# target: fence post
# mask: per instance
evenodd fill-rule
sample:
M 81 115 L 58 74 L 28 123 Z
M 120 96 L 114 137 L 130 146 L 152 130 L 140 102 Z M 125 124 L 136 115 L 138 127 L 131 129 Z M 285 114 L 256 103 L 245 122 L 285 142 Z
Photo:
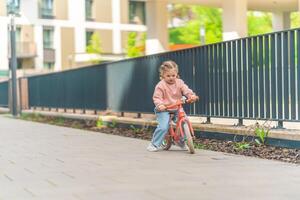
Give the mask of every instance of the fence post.
M 283 122 L 282 120 L 279 120 L 276 128 L 280 129 L 284 129 Z
M 211 124 L 211 118 L 210 117 L 206 117 L 206 121 L 205 124 Z
M 243 126 L 243 120 L 244 119 L 240 118 L 239 117 L 237 126 Z

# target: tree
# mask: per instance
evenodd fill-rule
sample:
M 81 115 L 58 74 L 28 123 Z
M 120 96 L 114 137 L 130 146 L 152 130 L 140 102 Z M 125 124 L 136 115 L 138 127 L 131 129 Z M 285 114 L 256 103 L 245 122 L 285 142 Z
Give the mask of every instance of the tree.
M 169 33 L 170 43 L 173 44 L 196 44 L 194 45 L 200 44 L 200 28 L 202 25 L 205 29 L 206 33 L 205 38 L 206 36 L 206 43 L 213 43 L 217 42 L 222 41 L 222 23 L 221 16 L 222 14 L 221 9 L 203 7 L 201 6 L 188 6 L 189 11 L 188 12 L 186 6 L 181 8 L 184 13 L 190 16 L 186 17 L 182 14 L 171 14 L 171 16 L 181 17 L 182 21 L 188 19 L 185 25 L 180 27 L 170 28 Z M 175 11 L 178 12 L 179 8 Z
M 253 11 L 249 11 L 247 14 L 248 18 L 248 36 L 252 36 L 265 33 L 272 32 L 272 14 L 270 13 Z
M 99 58 L 95 58 L 91 60 L 92 62 L 96 64 L 96 63 L 100 63 L 101 61 L 100 56 L 102 52 L 101 45 L 101 41 L 99 33 L 96 32 L 92 34 L 91 39 L 90 39 L 86 48 L 86 52 L 89 54 L 96 54 L 94 55 L 98 57 Z
M 300 13 L 298 12 L 292 12 L 291 15 L 291 28 L 299 28 L 300 26 Z
M 143 49 L 145 45 L 145 33 L 142 33 L 139 38 L 137 32 L 130 32 L 128 35 L 126 51 L 127 55 L 127 57 L 135 57 L 142 56 L 144 54 Z

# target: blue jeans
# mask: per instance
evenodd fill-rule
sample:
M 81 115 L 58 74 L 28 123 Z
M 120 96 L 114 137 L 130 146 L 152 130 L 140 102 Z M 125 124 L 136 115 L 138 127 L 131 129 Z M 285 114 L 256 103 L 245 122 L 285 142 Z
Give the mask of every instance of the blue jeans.
M 169 127 L 170 113 L 165 111 L 161 112 L 155 110 L 155 113 L 157 118 L 158 124 L 156 129 L 155 130 L 153 134 L 152 143 L 155 147 L 160 147 L 163 141 L 166 134 L 168 133 Z

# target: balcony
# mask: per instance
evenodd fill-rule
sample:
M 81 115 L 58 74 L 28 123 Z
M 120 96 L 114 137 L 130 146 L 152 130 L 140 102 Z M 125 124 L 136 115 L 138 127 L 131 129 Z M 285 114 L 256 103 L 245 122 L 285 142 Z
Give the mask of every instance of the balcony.
M 48 62 L 50 63 L 55 62 L 55 49 L 49 48 L 44 48 L 44 62 Z
M 36 45 L 34 42 L 16 42 L 16 54 L 17 58 L 30 58 L 35 57 L 37 56 Z
M 47 8 L 40 8 L 40 17 L 44 19 L 53 19 L 55 18 L 53 13 L 53 9 Z

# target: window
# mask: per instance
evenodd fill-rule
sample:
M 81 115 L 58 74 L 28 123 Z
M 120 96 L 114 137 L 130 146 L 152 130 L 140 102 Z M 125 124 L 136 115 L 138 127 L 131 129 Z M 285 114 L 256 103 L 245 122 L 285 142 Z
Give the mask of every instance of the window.
M 87 20 L 91 20 L 93 17 L 93 11 L 92 13 L 93 7 L 93 0 L 86 0 L 85 3 L 86 17 Z
M 146 17 L 145 2 L 143 1 L 135 1 L 131 0 L 129 3 L 129 17 L 130 23 L 137 24 L 145 24 L 146 22 Z
M 40 14 L 42 18 L 53 18 L 53 0 L 41 0 L 40 7 Z
M 90 41 L 92 36 L 94 32 L 92 31 L 86 31 L 86 46 L 90 45 L 89 44 L 89 40 Z
M 54 69 L 54 62 L 44 62 L 44 69 L 50 69 L 48 70 Z
M 47 27 L 45 29 L 44 27 L 43 34 L 43 45 L 44 49 L 53 49 L 53 28 Z
M 7 0 L 7 14 L 14 13 L 15 13 L 15 14 L 20 12 L 20 0 Z
M 16 37 L 16 42 L 21 42 L 21 27 L 16 27 L 15 37 L 16 35 L 15 39 Z

